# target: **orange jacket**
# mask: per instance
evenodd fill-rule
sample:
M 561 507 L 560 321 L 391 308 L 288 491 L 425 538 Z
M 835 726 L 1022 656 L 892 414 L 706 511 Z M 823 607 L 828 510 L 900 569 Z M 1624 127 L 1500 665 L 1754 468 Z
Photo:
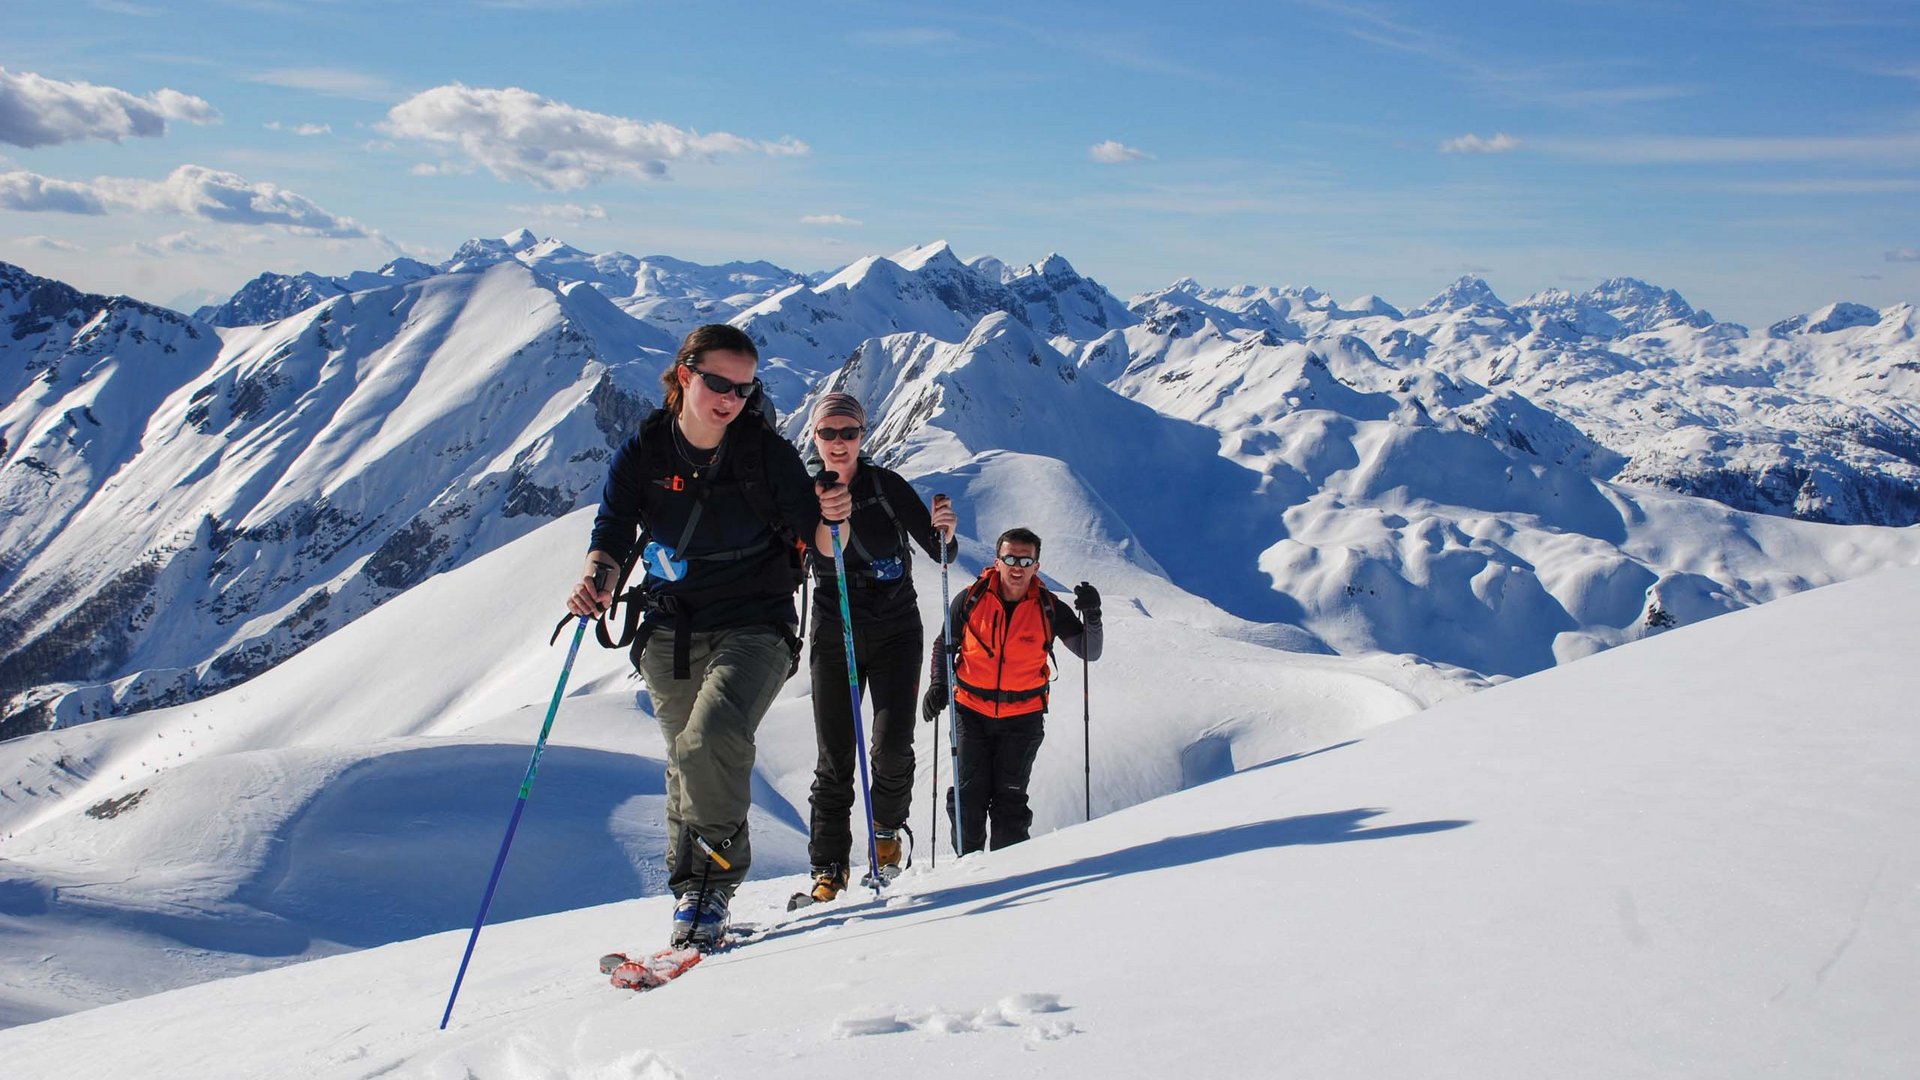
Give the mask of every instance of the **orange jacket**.
M 996 569 L 989 567 L 968 591 L 972 601 L 960 633 L 960 649 L 955 661 L 955 700 L 972 711 L 990 717 L 1022 716 L 1045 710 L 1047 703 L 1050 651 L 1054 635 L 1052 594 L 1042 587 L 1036 575 L 1024 596 L 1009 610 L 999 594 Z

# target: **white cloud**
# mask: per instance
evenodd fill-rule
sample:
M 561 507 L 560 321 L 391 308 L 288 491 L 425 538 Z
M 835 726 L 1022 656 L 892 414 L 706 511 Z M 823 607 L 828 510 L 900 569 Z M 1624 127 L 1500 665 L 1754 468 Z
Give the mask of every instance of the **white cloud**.
M 76 253 L 84 251 L 83 247 L 75 243 L 46 235 L 30 235 L 18 238 L 13 242 L 21 246 L 40 250 Z
M 562 204 L 520 205 L 508 206 L 511 211 L 540 218 L 575 223 L 608 220 L 609 216 L 606 210 L 598 204 L 583 206 L 572 203 Z
M 1089 154 L 1092 159 L 1103 164 L 1123 164 L 1154 160 L 1156 156 L 1140 149 L 1128 146 L 1116 140 L 1107 140 L 1090 147 Z
M 723 154 L 758 153 L 779 156 L 810 153 L 808 145 L 788 137 L 771 143 L 723 133 L 702 134 L 661 122 L 642 121 L 585 110 L 517 88 L 493 89 L 450 84 L 422 92 L 392 108 L 381 127 L 388 135 L 416 140 L 460 154 L 504 180 L 520 180 L 551 191 L 571 191 L 610 179 L 651 180 L 666 177 L 670 163 L 686 159 L 712 159 Z
M 819 226 L 856 227 L 863 225 L 861 221 L 837 214 L 825 214 L 821 215 L 804 215 L 800 220 L 801 224 Z
M 1888 251 L 1885 256 L 1887 262 L 1920 262 L 1920 248 L 1904 247 Z
M 1483 138 L 1475 134 L 1471 133 L 1443 141 L 1439 146 L 1440 153 L 1460 153 L 1493 154 L 1512 152 L 1521 145 L 1519 140 L 1504 133 L 1497 133 L 1490 138 Z
M 20 170 L 0 173 L 0 209 L 24 212 L 58 212 L 95 215 L 107 213 L 104 203 L 89 185 L 59 180 Z
M 285 131 L 299 136 L 308 137 L 332 134 L 331 125 L 324 124 L 306 123 L 296 125 L 284 124 L 278 121 L 270 121 L 264 125 L 266 129 L 274 131 Z
M 85 183 L 58 180 L 23 171 L 0 174 L 0 209 L 102 214 L 110 208 L 189 217 L 224 224 L 278 227 L 294 234 L 334 238 L 363 238 L 372 234 L 351 219 L 330 213 L 303 196 L 268 183 L 251 182 L 237 175 L 194 165 L 181 165 L 160 182 L 134 178 L 100 177 Z
M 29 149 L 91 139 L 118 141 L 127 137 L 156 137 L 164 134 L 169 119 L 204 125 L 220 121 L 220 114 L 205 100 L 170 89 L 162 89 L 142 97 L 111 87 L 51 79 L 32 73 L 12 72 L 0 67 L 0 141 Z
M 246 81 L 306 91 L 329 96 L 380 102 L 390 101 L 402 95 L 400 89 L 385 77 L 351 69 L 328 67 L 306 67 L 274 69 L 240 75 Z

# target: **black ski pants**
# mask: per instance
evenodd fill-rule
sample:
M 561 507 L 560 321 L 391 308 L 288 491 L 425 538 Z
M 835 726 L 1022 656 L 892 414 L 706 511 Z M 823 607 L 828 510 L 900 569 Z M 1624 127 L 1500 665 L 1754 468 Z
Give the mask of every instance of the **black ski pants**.
M 953 831 L 960 838 L 962 854 L 988 847 L 988 826 L 991 822 L 991 848 L 996 850 L 1027 840 L 1033 816 L 1028 801 L 1028 782 L 1044 736 L 1044 712 L 1005 718 L 987 717 L 959 705 L 959 798 L 965 821 Z M 947 813 L 951 824 L 954 816 L 954 791 L 950 787 L 947 794 Z
M 926 653 L 918 611 L 910 609 L 901 616 L 873 624 L 854 619 L 854 647 L 866 716 L 870 716 L 872 811 L 877 825 L 900 826 L 908 821 L 915 764 L 913 739 L 919 701 L 919 679 Z M 848 866 L 852 840 L 850 822 L 859 774 L 855 753 L 856 739 L 845 657 L 844 634 L 837 620 L 816 620 L 809 657 L 818 755 L 811 793 L 809 856 L 813 867 Z M 860 828 L 864 848 L 865 827 Z

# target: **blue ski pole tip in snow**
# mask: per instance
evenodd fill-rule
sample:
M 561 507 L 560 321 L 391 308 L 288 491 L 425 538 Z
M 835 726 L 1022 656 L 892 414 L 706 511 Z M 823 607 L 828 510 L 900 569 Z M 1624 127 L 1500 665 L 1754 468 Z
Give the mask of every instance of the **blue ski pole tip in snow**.
M 535 746 L 482 898 L 480 908 L 470 935 L 439 1028 L 445 1030 L 491 903 L 515 833 L 525 807 L 535 776 L 539 760 L 550 733 L 589 620 L 587 616 L 577 616 L 576 630 Z

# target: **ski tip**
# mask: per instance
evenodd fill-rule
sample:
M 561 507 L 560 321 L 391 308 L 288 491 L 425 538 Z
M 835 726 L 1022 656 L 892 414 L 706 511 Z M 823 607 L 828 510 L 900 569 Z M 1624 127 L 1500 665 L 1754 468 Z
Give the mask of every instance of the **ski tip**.
M 811 905 L 816 902 L 810 893 L 804 892 L 795 892 L 789 899 L 786 909 L 789 913 Z

